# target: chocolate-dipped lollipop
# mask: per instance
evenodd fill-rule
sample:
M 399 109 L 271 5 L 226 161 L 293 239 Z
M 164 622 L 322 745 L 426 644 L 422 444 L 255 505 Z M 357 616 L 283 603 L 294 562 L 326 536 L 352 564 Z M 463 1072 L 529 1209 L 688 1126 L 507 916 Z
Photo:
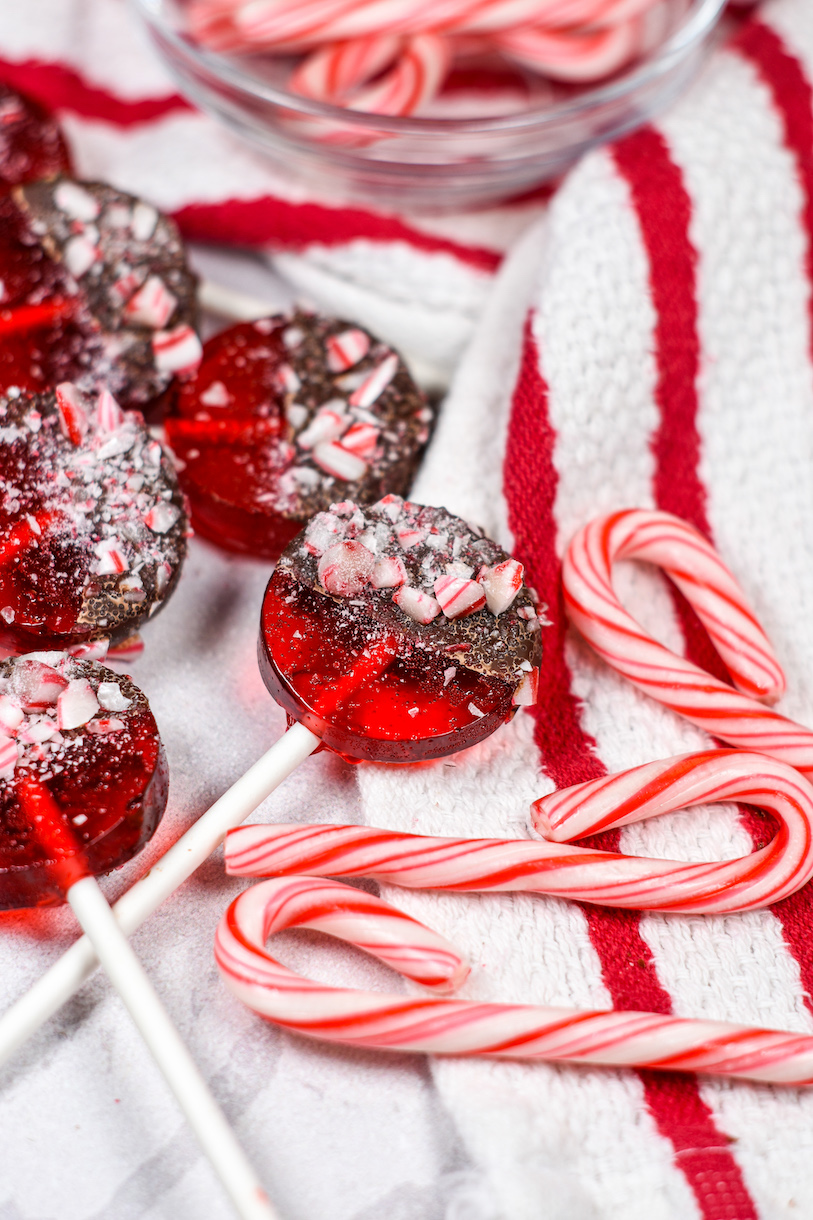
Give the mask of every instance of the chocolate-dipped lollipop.
M 202 350 L 196 332 L 196 279 L 187 266 L 183 245 L 175 224 L 147 203 L 104 184 L 60 178 L 15 186 L 0 202 L 0 279 L 3 285 L 0 314 L 0 389 L 16 386 L 35 392 L 69 379 L 89 391 L 105 386 L 126 406 L 146 406 L 165 390 L 173 376 L 195 369 Z
M 0 644 L 16 652 L 39 647 L 65 647 L 103 638 L 125 640 L 162 605 L 175 586 L 186 550 L 187 516 L 173 466 L 137 412 L 123 412 L 107 390 L 96 396 L 84 395 L 75 385 L 67 383 L 37 396 L 15 391 L 0 396 Z
M 146 698 L 129 680 L 93 662 L 79 660 L 60 652 L 41 652 L 0 662 L 0 909 L 51 904 L 64 901 L 64 878 L 57 867 L 80 853 L 92 874 L 108 873 L 135 855 L 153 834 L 166 807 L 168 778 L 164 750 Z M 48 842 L 40 832 L 38 814 L 45 799 L 58 810 L 57 821 L 63 832 L 60 842 L 53 834 Z M 66 853 L 66 834 L 72 842 Z
M 283 554 L 265 592 L 259 665 L 273 697 L 329 746 L 351 757 L 397 762 L 442 756 L 486 738 L 522 704 L 535 703 L 540 648 L 538 620 L 530 591 L 523 584 L 523 567 L 491 540 L 442 508 L 422 507 L 392 495 L 367 508 L 345 501 L 316 516 Z M 362 683 L 353 679 L 359 667 L 370 669 Z M 336 701 L 337 690 L 346 690 L 346 697 Z
M 238 324 L 208 340 L 196 375 L 175 388 L 166 425 L 168 440 L 183 463 L 181 482 L 189 497 L 195 530 L 226 548 L 275 559 L 311 515 L 347 497 L 369 504 L 388 492 L 403 493 L 409 488 L 434 415 L 397 353 L 365 331 L 341 321 L 303 313 Z
M 299 720 L 174 845 L 155 868 L 116 903 L 117 920 L 126 933 L 132 932 L 212 853 L 227 831 L 245 819 L 323 741 L 306 723 L 353 757 L 407 762 L 450 754 L 487 736 L 536 695 L 536 674 L 541 652 L 533 593 L 524 585 L 522 565 L 446 510 L 425 508 L 390 497 L 356 516 L 356 505 L 341 504 L 330 514 L 343 523 L 344 538 L 309 551 L 325 523 L 319 516 L 291 547 L 267 591 L 280 607 L 280 629 L 272 629 L 270 603 L 265 601 L 260 637 L 261 665 L 272 689 Z M 96 967 L 92 945 L 80 940 L 0 1021 L 0 1063 L 66 1001 Z M 455 562 L 479 559 L 471 577 L 449 571 L 434 577 L 431 594 L 418 584 L 420 570 L 429 573 L 448 547 Z M 408 589 L 410 602 L 432 598 L 439 608 L 427 623 L 419 623 L 399 605 Z M 306 562 L 305 555 L 314 561 L 317 579 L 309 584 L 290 574 L 293 563 Z M 375 555 L 364 539 L 366 531 L 386 522 L 387 538 Z M 377 565 L 400 576 L 400 564 L 413 582 L 372 583 Z M 426 529 L 414 558 L 405 558 L 411 534 Z M 341 649 L 318 636 L 336 630 Z M 331 553 L 331 545 L 348 548 L 340 564 Z M 330 593 L 325 585 L 341 579 L 344 591 Z M 442 546 L 425 542 L 446 535 Z

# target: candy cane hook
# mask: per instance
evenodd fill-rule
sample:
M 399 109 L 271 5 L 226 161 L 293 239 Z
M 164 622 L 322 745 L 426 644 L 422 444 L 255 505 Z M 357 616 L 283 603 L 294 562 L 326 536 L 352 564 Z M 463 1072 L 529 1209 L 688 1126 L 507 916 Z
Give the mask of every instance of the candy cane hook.
M 564 558 L 562 576 L 566 612 L 571 622 L 606 662 L 650 696 L 718 738 L 740 748 L 759 751 L 789 764 L 807 775 L 813 775 L 813 732 L 758 703 L 774 701 L 785 692 L 784 676 L 773 651 L 737 583 L 708 541 L 688 524 L 668 513 L 648 510 L 624 510 L 594 520 L 575 535 Z M 619 559 L 639 559 L 659 566 L 673 579 L 699 616 L 739 690 L 721 681 L 651 638 L 621 604 L 612 583 L 612 564 Z
M 217 930 L 215 948 L 216 960 L 230 991 L 261 1016 L 304 1035 L 354 1046 L 440 1054 L 557 1061 L 692 1071 L 784 1084 L 813 1084 L 813 1036 L 702 1020 L 688 1020 L 644 1012 L 592 1011 L 387 994 L 330 987 L 297 975 L 271 957 L 263 945 L 270 934 L 295 927 L 316 929 L 358 946 L 408 978 L 438 991 L 454 989 L 468 972 L 458 953 L 439 935 L 380 900 L 342 884 L 309 877 L 270 879 L 244 892 L 230 905 Z

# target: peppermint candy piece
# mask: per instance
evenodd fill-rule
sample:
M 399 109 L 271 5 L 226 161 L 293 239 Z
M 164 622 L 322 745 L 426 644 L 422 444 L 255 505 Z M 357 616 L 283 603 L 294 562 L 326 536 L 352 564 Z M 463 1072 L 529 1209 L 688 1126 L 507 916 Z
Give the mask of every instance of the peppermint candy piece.
M 433 621 L 441 612 L 441 606 L 437 600 L 424 592 L 412 586 L 402 585 L 393 596 L 393 600 L 397 606 L 415 622 L 426 625 Z
M 501 614 L 511 606 L 524 582 L 524 566 L 516 559 L 509 559 L 495 566 L 481 568 L 477 578 L 484 591 L 488 609 L 495 615 Z
M 319 559 L 317 570 L 319 580 L 328 592 L 337 596 L 350 597 L 357 595 L 369 584 L 375 567 L 375 556 L 361 543 L 354 540 L 334 544 Z
M 180 375 L 187 375 L 193 373 L 201 362 L 203 351 L 200 339 L 192 327 L 186 324 L 182 324 L 169 331 L 157 331 L 152 338 L 152 347 L 156 366 L 159 370 Z
M 335 335 L 329 335 L 326 341 L 328 368 L 335 373 L 343 372 L 357 364 L 368 353 L 370 346 L 370 338 L 364 331 L 354 328 Z
M 435 595 L 445 616 L 450 619 L 461 618 L 479 611 L 486 603 L 486 595 L 479 582 L 447 574 L 436 579 L 433 586 Z

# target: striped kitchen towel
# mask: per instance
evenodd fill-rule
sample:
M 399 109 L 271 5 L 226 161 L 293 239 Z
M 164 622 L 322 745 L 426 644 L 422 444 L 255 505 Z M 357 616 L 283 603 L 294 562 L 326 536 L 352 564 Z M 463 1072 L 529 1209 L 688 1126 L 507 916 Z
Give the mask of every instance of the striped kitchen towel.
M 777 0 L 764 6 L 665 118 L 583 161 L 553 199 L 547 222 L 525 236 L 506 264 L 448 402 L 414 497 L 440 503 L 495 532 L 522 560 L 548 609 L 540 704 L 468 754 L 422 769 L 358 768 L 366 822 L 425 834 L 525 836 L 530 801 L 555 788 L 710 744 L 704 733 L 653 703 L 608 669 L 566 628 L 558 587 L 560 558 L 571 535 L 594 515 L 627 506 L 656 507 L 680 514 L 712 539 L 741 582 L 789 674 L 782 711 L 813 725 L 813 8 L 808 0 Z M 431 1068 L 441 1096 L 485 1185 L 470 1214 L 513 1220 L 776 1220 L 813 1214 L 813 1090 L 776 1089 L 665 1074 L 439 1060 Z M 463 993 L 476 999 L 641 1009 L 813 1032 L 813 893 L 808 889 L 766 911 L 716 918 L 627 913 L 526 896 L 431 895 L 384 888 L 387 899 L 438 929 L 466 952 L 475 969 Z M 718 805 L 602 835 L 601 846 L 637 854 L 693 860 L 740 856 L 765 832 L 758 815 Z M 619 564 L 619 579 L 628 606 L 659 638 L 711 670 L 718 665 L 693 615 L 654 572 Z

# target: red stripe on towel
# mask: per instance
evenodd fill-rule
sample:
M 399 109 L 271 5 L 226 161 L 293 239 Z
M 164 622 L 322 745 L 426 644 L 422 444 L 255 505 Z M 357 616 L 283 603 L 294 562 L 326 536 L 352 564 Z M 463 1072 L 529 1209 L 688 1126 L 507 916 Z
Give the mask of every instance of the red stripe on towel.
M 426 253 L 447 254 L 481 271 L 493 273 L 502 262 L 502 255 L 496 251 L 479 247 L 471 247 L 412 228 L 394 216 L 372 213 L 358 208 L 333 208 L 313 203 L 296 204 L 271 196 L 255 199 L 229 199 L 213 204 L 191 204 L 173 214 L 188 239 L 246 246 L 269 245 L 279 249 L 301 249 L 311 244 L 334 246 L 358 239 L 387 243 L 400 241 Z
M 194 109 L 188 101 L 178 94 L 133 100 L 123 99 L 104 89 L 91 85 L 75 70 L 57 62 L 45 62 L 31 59 L 17 62 L 0 59 L 0 80 L 39 102 L 50 111 L 65 110 L 85 118 L 99 120 L 121 127 L 129 127 L 152 122 L 174 112 Z
M 780 38 L 772 28 L 754 19 L 733 43 L 733 47 L 753 64 L 770 91 L 783 126 L 785 144 L 795 159 L 804 198 L 802 221 L 807 236 L 805 268 L 809 285 L 813 283 L 813 91 L 799 60 L 787 50 Z M 811 323 L 811 348 L 813 352 L 813 298 L 808 294 Z
M 565 652 L 566 625 L 561 602 L 554 513 L 557 477 L 553 459 L 555 436 L 548 414 L 548 396 L 529 322 L 526 330 L 522 364 L 513 402 L 505 460 L 505 492 L 516 553 L 526 567 L 529 579 L 547 605 L 552 626 L 547 629 L 535 733 L 543 767 L 559 788 L 607 773 L 596 752 L 596 743 L 581 727 L 579 702 L 573 694 Z M 735 1214 L 739 1220 L 757 1220 L 757 1213 L 745 1187 L 740 1169 L 727 1147 L 729 1139 L 716 1128 L 710 1109 L 702 1100 L 696 1079 L 641 1071 L 646 1103 L 661 1135 L 671 1142 L 679 1166 L 693 1191 L 704 1220 L 722 1220 Z M 604 980 L 616 1008 L 671 1012 L 671 999 L 659 981 L 650 950 L 640 933 L 640 914 L 583 906 L 592 942 L 601 961 Z M 618 831 L 601 836 L 602 846 L 617 850 Z

